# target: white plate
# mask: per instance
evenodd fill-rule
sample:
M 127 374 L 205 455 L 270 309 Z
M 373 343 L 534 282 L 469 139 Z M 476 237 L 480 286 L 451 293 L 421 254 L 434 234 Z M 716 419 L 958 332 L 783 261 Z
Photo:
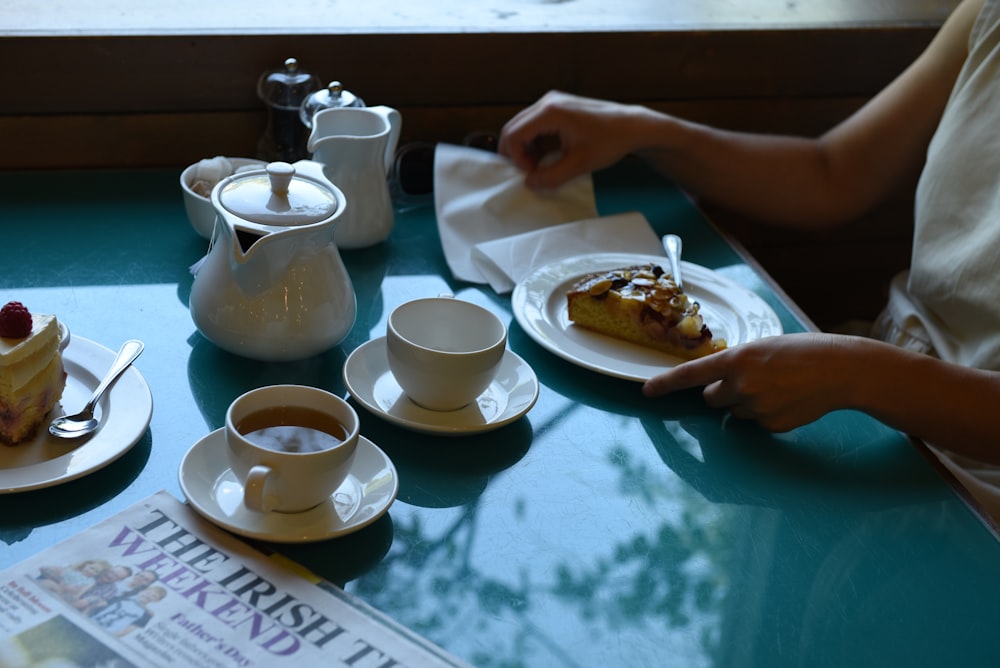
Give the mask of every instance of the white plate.
M 369 411 L 382 418 L 403 427 L 423 433 L 446 435 L 465 435 L 489 431 L 508 424 L 524 415 L 537 402 L 539 386 L 535 373 L 525 361 L 510 350 L 506 351 L 495 380 L 477 399 L 475 403 L 454 411 L 434 411 L 419 406 L 406 397 L 388 368 L 385 336 L 367 342 L 352 352 L 345 363 L 343 370 L 344 381 L 352 397 Z
M 243 487 L 229 467 L 224 428 L 220 428 L 197 442 L 185 455 L 179 468 L 179 482 L 185 496 L 193 509 L 208 520 L 234 533 L 250 538 L 282 543 L 303 543 L 333 538 L 351 533 L 371 524 L 386 512 L 397 496 L 399 485 L 397 470 L 384 452 L 365 437 L 360 437 L 351 472 L 345 481 L 331 496 L 330 500 L 310 510 L 298 513 L 257 512 L 247 509 L 243 503 Z
M 680 358 L 574 326 L 568 319 L 566 293 L 581 276 L 594 272 L 647 263 L 667 264 L 665 257 L 620 253 L 602 253 L 572 257 L 544 266 L 519 283 L 512 293 L 512 306 L 515 319 L 531 338 L 554 354 L 585 368 L 615 377 L 642 382 L 666 368 L 682 362 Z M 776 313 L 758 294 L 709 269 L 682 261 L 685 290 L 692 299 L 700 304 L 703 318 L 715 337 L 725 339 L 730 347 L 783 332 L 782 325 Z
M 42 424 L 34 440 L 10 447 L 0 446 L 0 493 L 18 492 L 58 485 L 80 477 L 108 465 L 128 451 L 145 433 L 151 420 L 153 404 L 150 390 L 144 378 L 133 366 L 126 370 L 99 402 L 98 417 L 104 416 L 102 426 L 91 436 L 75 440 L 65 440 L 50 436 L 47 430 L 48 422 Z M 113 362 L 117 353 L 83 337 L 73 336 L 62 353 L 67 379 L 62 398 L 46 420 L 82 409 Z

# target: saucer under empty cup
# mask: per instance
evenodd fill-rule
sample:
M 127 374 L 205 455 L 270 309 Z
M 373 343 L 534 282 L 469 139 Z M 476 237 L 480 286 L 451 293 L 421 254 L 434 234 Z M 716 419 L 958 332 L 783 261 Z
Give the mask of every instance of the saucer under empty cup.
M 538 399 L 540 388 L 537 378 L 530 365 L 509 349 L 505 353 L 493 383 L 474 401 L 460 409 L 452 411 L 434 411 L 418 406 L 405 395 L 387 365 L 386 342 L 385 337 L 379 337 L 361 345 L 349 355 L 343 367 L 342 375 L 352 400 L 378 418 L 412 431 L 439 436 L 468 436 L 494 430 L 506 426 L 528 413 Z
M 388 319 L 386 339 L 387 365 L 406 396 L 417 405 L 436 411 L 454 411 L 470 404 L 488 388 L 495 378 L 506 349 L 507 328 L 497 315 L 481 306 L 449 296 L 439 296 L 406 302 L 393 310 Z

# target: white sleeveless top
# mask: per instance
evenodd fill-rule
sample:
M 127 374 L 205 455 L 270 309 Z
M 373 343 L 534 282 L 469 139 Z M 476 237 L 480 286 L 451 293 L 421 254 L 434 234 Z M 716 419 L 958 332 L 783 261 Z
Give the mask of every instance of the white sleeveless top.
M 971 367 L 1000 370 L 1000 0 L 986 0 L 970 34 L 968 59 L 962 68 L 929 149 L 916 194 L 915 231 L 910 270 L 894 278 L 888 304 L 873 333 L 887 341 L 935 355 L 947 361 Z M 1000 526 L 1000 468 L 927 445 Z
M 947 361 L 978 368 L 1000 370 L 1000 1 L 987 0 L 971 31 L 968 58 L 960 73 L 937 130 L 929 146 L 926 163 L 917 188 L 915 230 L 910 270 L 894 280 L 887 309 L 896 329 L 877 333 L 886 340 L 927 350 Z

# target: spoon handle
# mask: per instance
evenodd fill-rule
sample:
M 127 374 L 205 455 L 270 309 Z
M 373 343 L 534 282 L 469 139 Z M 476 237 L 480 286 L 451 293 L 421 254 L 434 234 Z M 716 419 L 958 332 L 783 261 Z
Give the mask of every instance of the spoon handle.
M 668 257 L 671 267 L 673 278 L 675 283 L 679 289 L 683 290 L 683 281 L 680 268 L 680 259 L 682 252 L 682 242 L 680 236 L 673 234 L 668 234 L 663 237 L 663 245 Z
M 121 347 L 111 367 L 96 389 L 86 406 L 86 410 L 92 411 L 103 394 L 108 388 L 132 363 L 141 353 L 145 347 L 142 341 L 132 339 L 125 342 Z

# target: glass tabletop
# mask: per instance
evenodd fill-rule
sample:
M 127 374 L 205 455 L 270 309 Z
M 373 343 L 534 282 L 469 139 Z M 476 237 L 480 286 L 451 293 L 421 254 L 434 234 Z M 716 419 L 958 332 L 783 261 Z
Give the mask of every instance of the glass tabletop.
M 654 400 L 642 398 L 638 383 L 588 371 L 545 350 L 515 323 L 509 297 L 450 278 L 427 201 L 399 211 L 388 243 L 342 254 L 358 296 L 358 320 L 345 341 L 329 352 L 301 362 L 261 363 L 225 353 L 199 335 L 188 310 L 192 266 L 208 246 L 186 223 L 175 171 L 0 173 L 0 228 L 4 237 L 0 301 L 21 300 L 39 312 L 57 313 L 76 335 L 114 350 L 127 338 L 143 339 L 147 348 L 135 366 L 150 386 L 154 405 L 150 428 L 126 454 L 84 478 L 33 491 L 0 496 L 0 568 L 15 562 L 163 488 L 183 499 L 177 476 L 181 460 L 191 447 L 223 424 L 225 408 L 238 394 L 260 385 L 290 382 L 315 385 L 346 396 L 341 370 L 350 352 L 383 334 L 388 311 L 406 300 L 447 291 L 498 312 L 510 326 L 509 348 L 533 368 L 541 385 L 537 402 L 527 415 L 497 430 L 465 436 L 420 433 L 380 418 L 358 405 L 363 435 L 387 453 L 399 472 L 399 497 L 381 519 L 350 535 L 302 545 L 265 545 L 291 557 L 476 666 L 794 666 L 996 664 L 1000 650 L 992 636 L 1000 618 L 993 601 L 1000 590 L 1000 543 L 904 436 L 857 412 L 841 411 L 786 434 L 776 436 L 707 408 L 696 390 Z M 786 332 L 805 329 L 795 313 L 714 229 L 683 194 L 644 170 L 631 166 L 597 175 L 598 206 L 602 214 L 640 210 L 659 233 L 676 232 L 685 239 L 685 259 L 718 272 L 761 296 L 776 311 Z

